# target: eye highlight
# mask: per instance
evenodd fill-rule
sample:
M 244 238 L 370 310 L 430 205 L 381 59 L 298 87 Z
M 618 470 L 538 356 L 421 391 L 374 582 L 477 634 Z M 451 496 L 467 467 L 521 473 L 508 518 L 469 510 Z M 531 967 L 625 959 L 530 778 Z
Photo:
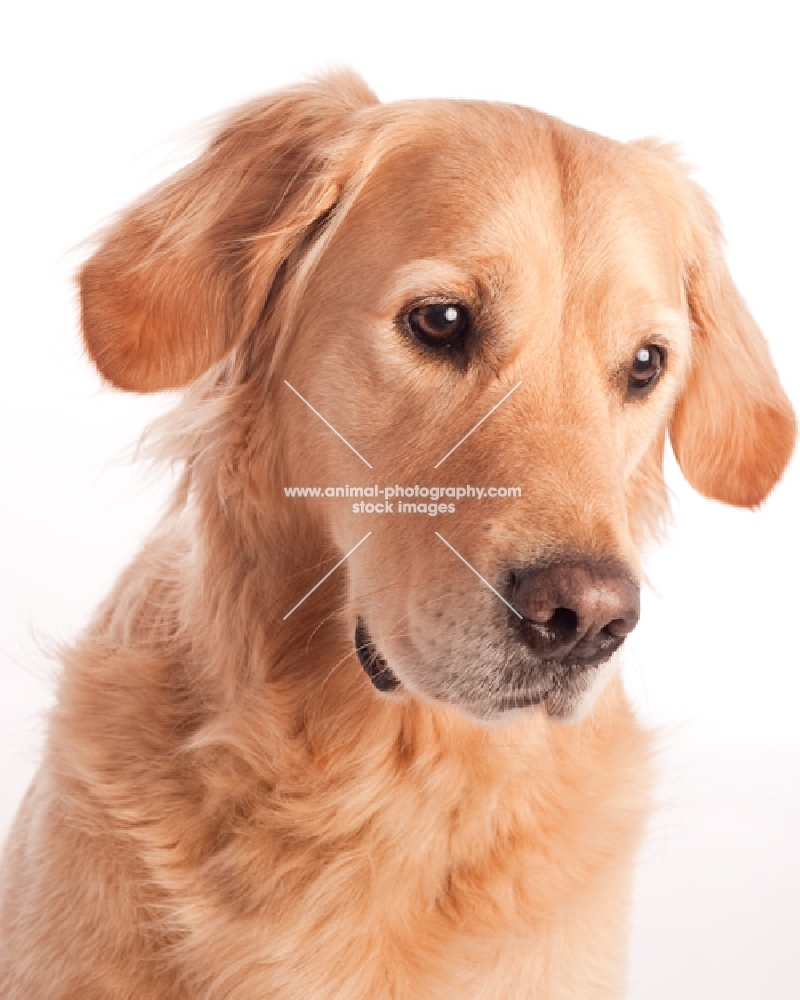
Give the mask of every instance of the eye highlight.
M 637 349 L 627 375 L 627 387 L 628 395 L 632 397 L 639 397 L 647 394 L 654 386 L 663 372 L 666 361 L 666 350 L 658 344 L 649 343 L 641 346 Z
M 405 316 L 405 325 L 414 338 L 426 346 L 441 350 L 456 349 L 463 348 L 467 334 L 471 326 L 471 317 L 469 309 L 460 302 L 440 302 L 420 305 L 411 309 Z

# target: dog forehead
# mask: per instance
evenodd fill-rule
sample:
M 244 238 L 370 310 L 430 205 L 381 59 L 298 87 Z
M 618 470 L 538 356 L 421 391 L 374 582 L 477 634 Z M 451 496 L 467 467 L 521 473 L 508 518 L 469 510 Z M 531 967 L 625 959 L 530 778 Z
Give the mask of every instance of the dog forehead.
M 536 228 L 543 229 L 557 220 L 559 203 L 557 167 L 552 154 L 548 118 L 530 110 L 513 106 L 455 102 L 415 102 L 392 110 L 383 135 L 384 150 L 354 209 L 353 224 L 374 227 L 376 218 L 385 220 L 386 228 L 381 237 L 406 246 L 413 244 L 416 254 L 439 247 L 445 249 L 480 238 L 485 244 L 494 235 L 496 247 L 526 229 L 524 216 L 533 211 L 545 216 Z
M 676 285 L 677 271 L 667 217 L 656 194 L 638 174 L 638 150 L 526 108 L 511 105 L 455 102 L 415 102 L 394 108 L 385 128 L 385 150 L 345 219 L 341 235 L 367 273 L 436 258 L 459 261 L 467 268 L 489 263 L 491 270 L 524 271 L 553 290 L 568 283 L 579 293 L 585 284 L 616 284 Z

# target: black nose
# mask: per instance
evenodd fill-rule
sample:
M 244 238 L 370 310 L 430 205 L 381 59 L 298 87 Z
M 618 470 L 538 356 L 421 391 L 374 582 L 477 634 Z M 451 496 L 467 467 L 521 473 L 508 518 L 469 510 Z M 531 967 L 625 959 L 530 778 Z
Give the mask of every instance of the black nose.
M 511 584 L 511 604 L 523 617 L 520 626 L 523 639 L 535 653 L 543 658 L 588 666 L 597 664 L 608 658 L 620 645 L 637 624 L 639 616 L 639 587 L 622 566 L 613 562 L 585 561 L 557 562 L 541 568 L 531 567 L 512 573 Z

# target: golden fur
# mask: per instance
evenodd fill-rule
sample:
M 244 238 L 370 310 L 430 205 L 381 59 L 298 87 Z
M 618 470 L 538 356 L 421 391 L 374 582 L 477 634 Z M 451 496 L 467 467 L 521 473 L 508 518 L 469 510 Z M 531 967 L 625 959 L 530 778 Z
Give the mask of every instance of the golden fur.
M 657 529 L 666 504 L 661 460 L 667 429 L 685 475 L 700 492 L 738 505 L 757 506 L 780 475 L 793 447 L 794 419 L 762 338 L 724 267 L 715 213 L 669 148 L 653 143 L 617 144 L 523 108 L 454 101 L 380 105 L 358 78 L 342 73 L 256 101 L 231 116 L 198 160 L 119 217 L 79 275 L 87 351 L 109 383 L 136 391 L 187 386 L 182 403 L 159 431 L 158 446 L 184 469 L 172 507 L 76 644 L 67 651 L 44 760 L 7 843 L 0 886 L 0 995 L 3 1000 L 443 1000 L 557 1000 L 621 996 L 632 861 L 648 806 L 650 740 L 635 721 L 611 666 L 590 698 L 481 719 L 481 700 L 497 681 L 489 666 L 504 628 L 499 602 L 432 535 L 442 522 L 464 557 L 490 577 L 512 558 L 531 562 L 566 550 L 616 559 L 638 577 L 641 546 Z M 521 499 L 471 508 L 449 520 L 355 517 L 340 503 L 285 498 L 283 486 L 372 483 L 509 483 L 523 486 Z M 433 292 L 476 304 L 492 333 L 463 371 L 421 354 L 400 336 L 393 320 L 405 303 Z M 668 346 L 667 372 L 649 398 L 625 403 L 618 376 L 644 338 Z M 404 683 L 394 695 L 377 694 L 355 657 L 352 629 L 364 613 L 377 644 Z M 370 473 L 282 383 L 295 385 L 377 469 Z M 520 378 L 522 387 L 433 474 L 433 464 Z M 371 528 L 373 537 L 289 617 L 285 613 Z

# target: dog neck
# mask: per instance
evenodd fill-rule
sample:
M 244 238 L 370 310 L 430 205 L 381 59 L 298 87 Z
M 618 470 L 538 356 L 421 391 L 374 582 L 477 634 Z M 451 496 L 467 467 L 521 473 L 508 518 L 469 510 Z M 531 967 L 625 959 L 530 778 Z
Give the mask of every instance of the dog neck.
M 635 723 L 617 681 L 608 685 L 592 716 L 577 726 L 554 725 L 533 709 L 503 724 L 483 725 L 466 719 L 454 708 L 375 690 L 360 665 L 341 611 L 345 604 L 344 579 L 335 575 L 297 610 L 292 630 L 279 628 L 286 611 L 286 585 L 301 563 L 318 563 L 326 539 L 312 530 L 298 538 L 273 523 L 269 546 L 258 559 L 249 526 L 220 504 L 177 503 L 125 573 L 78 646 L 67 652 L 58 708 L 54 714 L 51 753 L 70 747 L 59 766 L 100 796 L 107 815 L 139 841 L 151 864 L 178 894 L 193 892 L 197 860 L 215 858 L 220 845 L 244 836 L 267 858 L 303 843 L 304 879 L 315 877 L 308 858 L 318 858 L 320 869 L 346 845 L 346 857 L 368 857 L 367 870 L 407 894 L 392 900 L 402 925 L 403 906 L 440 898 L 492 934 L 538 916 L 538 896 L 518 887 L 538 885 L 538 878 L 520 880 L 513 865 L 553 878 L 552 853 L 558 851 L 557 875 L 577 891 L 582 875 L 572 858 L 620 850 L 619 815 L 644 812 L 647 777 L 630 763 L 647 754 L 647 741 Z M 258 907 L 295 884 L 236 882 L 237 905 Z M 152 824 L 129 827 L 131 803 L 147 798 Z M 505 871 L 498 882 L 483 883 L 481 873 L 491 858 Z M 541 816 L 560 817 L 557 845 L 541 827 Z M 522 842 L 530 844 L 524 865 L 512 848 Z M 175 852 L 195 861 L 176 863 Z M 632 844 L 640 824 L 631 824 Z M 219 884 L 232 891 L 227 875 Z

